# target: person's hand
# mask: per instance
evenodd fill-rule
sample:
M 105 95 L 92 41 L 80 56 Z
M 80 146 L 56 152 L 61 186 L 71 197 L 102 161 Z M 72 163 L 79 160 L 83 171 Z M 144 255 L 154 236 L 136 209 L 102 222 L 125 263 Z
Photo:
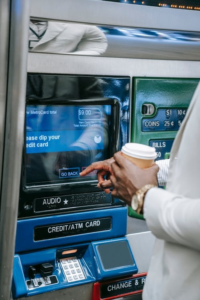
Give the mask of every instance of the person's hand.
M 95 170 L 99 170 L 97 173 L 97 177 L 99 184 L 98 182 L 98 187 L 101 187 L 101 183 L 105 182 L 105 175 L 107 180 L 106 181 L 109 186 L 109 188 L 113 185 L 112 184 L 109 178 L 112 173 L 112 169 L 111 166 L 114 161 L 114 158 L 111 158 L 106 160 L 92 163 L 92 164 L 85 169 L 85 170 L 80 173 L 80 176 L 85 176 Z M 110 193 L 110 189 L 104 189 L 104 190 L 106 193 Z
M 141 188 L 147 184 L 157 185 L 157 172 L 159 171 L 159 167 L 155 164 L 151 167 L 147 169 L 142 169 L 138 167 L 130 161 L 123 157 L 120 151 L 114 155 L 114 160 L 111 166 L 111 173 L 109 181 L 100 182 L 100 186 L 104 189 L 108 189 L 113 187 L 113 192 L 112 190 L 111 195 L 115 197 L 124 200 L 130 207 L 132 198 L 136 191 Z

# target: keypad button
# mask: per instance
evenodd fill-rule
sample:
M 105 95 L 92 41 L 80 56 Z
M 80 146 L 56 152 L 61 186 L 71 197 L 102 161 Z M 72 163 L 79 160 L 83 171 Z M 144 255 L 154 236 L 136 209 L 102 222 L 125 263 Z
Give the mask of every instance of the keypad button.
M 73 265 L 71 263 L 69 266 L 70 269 L 73 269 Z
M 67 279 L 69 282 L 73 281 L 73 278 L 70 276 L 68 276 Z
M 66 273 L 65 271 L 66 275 L 71 275 L 70 271 L 66 271 Z
M 79 275 L 79 279 L 84 279 L 84 277 L 81 273 L 81 275 Z
M 71 270 L 72 275 L 73 274 L 76 274 L 76 271 L 75 270 Z
M 80 266 L 78 265 L 80 264 L 76 263 L 73 265 L 77 268 Z
M 78 280 L 78 276 L 76 275 L 73 276 L 74 280 Z
M 69 266 L 65 265 L 62 267 L 66 270 L 69 268 L 67 267 Z
M 78 273 L 81 273 L 81 270 L 80 269 L 76 269 L 77 274 Z

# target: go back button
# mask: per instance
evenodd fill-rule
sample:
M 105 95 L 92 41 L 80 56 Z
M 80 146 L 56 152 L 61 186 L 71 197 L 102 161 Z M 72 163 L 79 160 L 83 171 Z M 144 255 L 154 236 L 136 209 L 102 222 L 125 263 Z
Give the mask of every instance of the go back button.
M 78 167 L 76 168 L 65 168 L 59 169 L 59 178 L 74 178 L 79 176 L 80 172 L 80 168 Z

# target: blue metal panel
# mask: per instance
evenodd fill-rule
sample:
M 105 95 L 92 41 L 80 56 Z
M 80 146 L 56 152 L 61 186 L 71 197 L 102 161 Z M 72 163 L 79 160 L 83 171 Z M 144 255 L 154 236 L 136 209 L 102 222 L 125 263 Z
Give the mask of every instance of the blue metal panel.
M 14 297 L 17 298 L 21 296 L 25 296 L 26 295 L 28 290 L 26 285 L 25 280 L 23 269 L 20 258 L 18 255 L 15 255 L 14 258 L 13 276 L 13 282 L 12 286 L 13 292 Z
M 59 258 L 56 255 L 58 250 L 62 249 L 66 251 L 68 247 L 60 248 L 56 248 L 44 250 L 36 252 L 23 254 L 18 256 L 18 255 L 15 256 L 14 265 L 13 291 L 14 298 L 25 296 L 31 296 L 52 291 L 57 289 L 61 289 L 69 287 L 74 286 L 90 283 L 96 281 L 95 272 L 96 274 L 93 256 L 93 252 L 90 244 L 82 244 L 80 245 L 72 245 L 76 248 L 86 248 L 83 255 L 80 259 L 82 267 L 84 268 L 84 272 L 86 277 L 84 280 L 80 280 L 75 282 L 71 282 L 71 283 L 67 281 L 62 269 Z M 53 264 L 54 268 L 53 275 L 57 277 L 58 283 L 44 286 L 29 290 L 26 285 L 26 281 L 29 280 L 28 271 L 28 267 L 31 265 L 38 265 L 45 262 L 49 262 Z M 34 277 L 39 278 L 42 276 L 38 274 Z
M 35 252 L 15 255 L 14 260 L 13 285 L 12 288 L 14 298 L 25 296 L 31 296 L 52 291 L 94 282 L 110 278 L 127 276 L 138 272 L 138 270 L 128 242 L 127 238 L 117 238 L 90 243 L 76 244 L 72 246 L 63 246 L 58 248 L 46 249 Z M 30 266 L 39 266 L 43 263 L 51 263 L 53 266 L 53 272 L 52 276 L 56 278 L 56 283 L 38 286 L 36 287 L 30 286 L 29 269 Z M 120 258 L 120 267 L 117 260 L 116 262 L 114 258 L 114 268 L 106 268 L 102 253 L 99 249 L 102 245 L 112 245 L 118 250 L 118 255 Z M 79 261 L 85 278 L 77 281 L 70 282 L 66 274 L 70 270 L 69 266 L 74 260 Z M 130 255 L 129 264 L 127 261 L 122 255 L 119 249 L 119 244 L 122 243 L 125 248 L 125 253 Z M 38 269 L 35 275 L 35 279 L 41 280 L 40 268 Z M 73 248 L 77 251 L 73 258 L 71 253 L 67 254 L 66 253 Z M 114 253 L 110 251 L 108 261 L 112 261 Z M 63 269 L 63 258 L 65 262 Z M 105 253 L 107 257 L 107 247 Z M 72 261 L 68 264 L 68 259 Z M 66 264 L 68 265 L 67 269 L 65 269 Z
M 28 251 L 61 245 L 66 245 L 89 241 L 120 237 L 126 235 L 127 215 L 127 207 L 119 207 L 121 208 L 98 210 L 100 211 L 92 211 L 84 212 L 73 214 L 69 214 L 53 216 L 42 218 L 38 218 L 21 220 L 17 222 L 16 246 L 15 251 L 16 253 Z M 93 219 L 104 218 L 109 216 L 112 220 L 112 225 L 110 230 L 88 233 L 68 236 L 56 238 L 37 241 L 34 240 L 34 228 L 39 226 L 43 226 L 52 224 L 59 224 L 64 222 L 81 221 Z

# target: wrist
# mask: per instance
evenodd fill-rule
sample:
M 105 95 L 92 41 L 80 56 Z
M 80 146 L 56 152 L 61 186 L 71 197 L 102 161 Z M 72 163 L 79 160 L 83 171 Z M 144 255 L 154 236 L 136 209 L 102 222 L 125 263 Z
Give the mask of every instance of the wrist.
M 132 209 L 136 211 L 139 214 L 143 214 L 143 210 L 145 197 L 147 193 L 151 188 L 155 187 L 157 186 L 152 184 L 148 184 L 142 187 L 142 188 L 137 190 L 135 194 L 133 196 L 131 201 L 131 205 Z

